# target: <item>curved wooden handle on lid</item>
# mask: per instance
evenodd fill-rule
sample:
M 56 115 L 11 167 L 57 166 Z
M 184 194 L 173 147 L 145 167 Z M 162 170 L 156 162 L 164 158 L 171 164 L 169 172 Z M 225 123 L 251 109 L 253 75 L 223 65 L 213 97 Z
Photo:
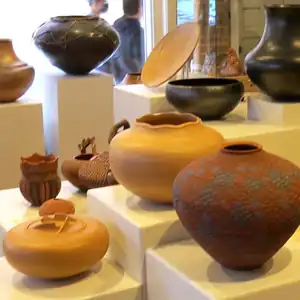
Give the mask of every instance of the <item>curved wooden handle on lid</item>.
M 64 214 L 55 214 L 51 216 L 45 216 L 41 218 L 40 222 L 35 225 L 32 226 L 33 229 L 45 231 L 54 231 L 58 234 L 62 233 L 67 227 L 69 225 L 72 223 L 76 222 L 76 219 L 68 215 Z

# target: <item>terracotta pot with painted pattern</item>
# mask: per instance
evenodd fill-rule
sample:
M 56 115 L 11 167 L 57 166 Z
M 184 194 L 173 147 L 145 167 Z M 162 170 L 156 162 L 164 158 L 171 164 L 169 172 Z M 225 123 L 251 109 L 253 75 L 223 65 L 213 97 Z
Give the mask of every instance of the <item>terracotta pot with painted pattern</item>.
M 59 194 L 61 187 L 61 180 L 57 173 L 58 165 L 58 158 L 54 155 L 46 155 L 46 156 L 35 153 L 31 156 L 27 157 L 21 157 L 21 162 L 20 166 L 22 175 L 19 185 L 20 190 L 25 199 L 30 202 L 34 206 L 40 206 L 46 201 L 50 199 L 54 198 Z
M 279 251 L 298 228 L 300 221 L 300 168 L 293 163 L 263 150 L 261 145 L 250 142 L 238 142 L 227 142 L 217 153 L 203 157 L 186 166 L 176 177 L 173 188 L 173 199 L 176 211 L 183 225 L 191 235 L 212 258 L 227 268 L 238 270 L 251 270 L 262 266 Z

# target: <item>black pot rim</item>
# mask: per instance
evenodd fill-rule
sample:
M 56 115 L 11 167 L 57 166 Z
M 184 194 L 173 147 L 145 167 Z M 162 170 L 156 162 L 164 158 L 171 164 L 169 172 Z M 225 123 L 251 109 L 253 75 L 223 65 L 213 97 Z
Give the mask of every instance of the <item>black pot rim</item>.
M 235 85 L 242 85 L 242 84 L 239 80 L 226 78 L 210 78 L 202 77 L 204 78 L 199 78 L 181 79 L 175 80 L 168 82 L 167 86 L 170 86 L 180 88 L 196 88 L 217 87 L 225 87 Z M 212 83 L 215 82 L 215 84 Z M 211 84 L 208 83 L 210 82 Z
M 83 21 L 98 20 L 99 18 L 98 16 L 94 16 L 78 15 L 71 15 L 67 16 L 58 16 L 50 18 L 51 21 L 60 22 L 78 21 Z
M 300 8 L 300 4 L 267 4 L 265 5 L 264 6 L 264 7 L 269 9 L 276 8 L 284 9 L 284 8 L 288 9 L 295 8 Z

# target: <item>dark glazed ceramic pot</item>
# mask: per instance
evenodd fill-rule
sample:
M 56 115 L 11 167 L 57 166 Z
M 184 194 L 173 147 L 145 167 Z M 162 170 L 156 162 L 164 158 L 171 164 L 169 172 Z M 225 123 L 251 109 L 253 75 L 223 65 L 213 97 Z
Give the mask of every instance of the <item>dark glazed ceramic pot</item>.
M 167 84 L 166 91 L 166 97 L 169 103 L 173 105 L 179 112 L 190 113 L 195 114 L 203 120 L 215 120 L 220 119 L 230 112 L 239 104 L 244 92 L 243 84 L 239 81 L 234 79 L 216 78 L 196 78 L 194 79 L 184 79 L 172 81 Z
M 19 185 L 20 190 L 24 198 L 34 206 L 38 206 L 42 205 L 46 201 L 56 197 L 59 193 L 61 189 L 61 178 L 57 175 L 58 163 L 58 159 L 55 155 L 50 155 L 44 156 L 36 153 L 29 157 L 21 157 L 21 162 L 20 166 L 22 175 Z
M 252 82 L 260 88 L 264 92 L 271 97 L 271 101 L 278 102 L 300 102 L 300 50 L 299 46 L 300 34 L 300 5 L 270 5 L 265 7 L 266 23 L 264 33 L 260 42 L 254 50 L 248 54 L 245 60 L 246 66 L 246 70 Z
M 33 35 L 33 39 L 35 44 L 50 60 L 52 64 L 68 74 L 77 75 L 85 75 L 108 60 L 114 53 L 120 44 L 118 32 L 102 18 L 95 16 L 58 16 L 51 19 L 40 26 Z
M 260 267 L 272 257 L 288 240 L 296 230 L 300 222 L 300 168 L 288 161 L 263 150 L 260 145 L 250 142 L 229 142 L 214 154 L 198 159 L 187 166 L 179 173 L 174 182 L 173 191 L 174 206 L 183 225 L 191 235 L 202 247 L 209 254 L 218 262 L 225 267 L 238 270 L 250 270 Z

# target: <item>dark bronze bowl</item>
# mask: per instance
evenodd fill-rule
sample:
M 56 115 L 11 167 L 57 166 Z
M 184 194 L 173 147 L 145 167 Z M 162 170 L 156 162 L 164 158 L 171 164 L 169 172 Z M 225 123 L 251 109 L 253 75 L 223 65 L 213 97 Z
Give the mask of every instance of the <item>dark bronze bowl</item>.
M 196 115 L 203 120 L 216 120 L 220 119 L 230 112 L 239 104 L 244 92 L 244 88 L 242 82 L 234 79 L 216 78 L 196 78 L 194 79 L 185 79 L 172 81 L 167 84 L 166 91 L 166 97 L 169 103 L 173 105 L 179 112 L 191 113 Z

